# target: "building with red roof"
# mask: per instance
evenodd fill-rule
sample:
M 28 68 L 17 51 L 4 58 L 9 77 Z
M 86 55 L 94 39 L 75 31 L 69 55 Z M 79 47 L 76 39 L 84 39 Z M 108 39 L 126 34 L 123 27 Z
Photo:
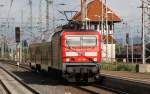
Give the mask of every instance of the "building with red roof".
M 109 8 L 107 6 L 107 12 L 108 10 L 107 15 L 107 17 L 106 16 L 106 6 L 102 1 L 98 0 L 93 0 L 92 2 L 88 3 L 87 8 L 87 18 L 91 20 L 90 21 L 94 23 L 99 23 L 97 22 L 102 21 L 102 18 L 105 22 L 106 20 L 106 18 L 108 22 L 113 22 L 114 23 L 121 22 L 121 18 Z M 73 18 L 73 20 L 81 22 L 81 11 L 77 13 Z
M 114 23 L 118 23 L 121 22 L 121 18 L 114 12 L 113 11 L 113 10 L 107 7 L 106 6 L 102 0 L 94 0 L 92 1 L 86 5 L 86 12 L 84 13 L 85 15 L 83 16 L 83 9 L 80 10 L 82 11 L 76 12 L 78 13 L 74 15 L 72 19 L 73 20 L 78 22 L 81 23 L 85 21 L 86 21 L 86 23 L 87 27 L 85 28 L 89 29 L 96 30 L 100 32 L 102 36 L 102 54 L 103 60 L 106 60 L 112 62 L 115 61 L 115 42 L 116 42 L 113 36 L 114 28 Z M 86 2 L 86 0 L 82 0 L 80 1 L 84 3 Z M 81 2 L 81 6 L 83 6 L 83 5 Z M 84 16 L 84 21 L 83 19 Z M 112 60 L 113 58 L 113 61 Z

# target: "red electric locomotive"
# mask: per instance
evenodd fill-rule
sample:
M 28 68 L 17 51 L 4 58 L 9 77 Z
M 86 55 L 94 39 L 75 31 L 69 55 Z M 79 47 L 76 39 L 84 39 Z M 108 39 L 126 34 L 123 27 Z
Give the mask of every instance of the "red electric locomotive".
M 48 71 L 48 72 L 61 73 L 62 77 L 66 78 L 67 80 L 72 82 L 77 81 L 86 81 L 91 82 L 95 81 L 95 79 L 99 77 L 101 58 L 101 40 L 100 33 L 96 31 L 57 31 L 59 32 L 55 32 L 52 37 L 50 42 L 41 43 L 31 44 L 30 47 L 31 67 L 32 67 L 39 71 L 42 69 Z

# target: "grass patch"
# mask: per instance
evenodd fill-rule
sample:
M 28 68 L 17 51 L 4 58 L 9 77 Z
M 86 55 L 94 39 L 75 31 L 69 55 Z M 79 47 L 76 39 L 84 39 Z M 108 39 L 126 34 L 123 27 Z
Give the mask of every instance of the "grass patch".
M 106 63 L 102 62 L 101 65 L 101 69 L 103 70 L 116 71 L 125 71 L 134 72 L 138 72 L 138 66 L 135 64 L 119 63 Z

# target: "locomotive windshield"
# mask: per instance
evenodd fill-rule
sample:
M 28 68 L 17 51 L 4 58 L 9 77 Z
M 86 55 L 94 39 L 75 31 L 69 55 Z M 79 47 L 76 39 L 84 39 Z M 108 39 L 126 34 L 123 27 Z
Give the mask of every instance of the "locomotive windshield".
M 69 36 L 66 38 L 66 42 L 67 46 L 74 46 L 72 47 L 76 46 L 74 47 L 81 46 L 96 46 L 97 44 L 97 37 L 95 36 Z

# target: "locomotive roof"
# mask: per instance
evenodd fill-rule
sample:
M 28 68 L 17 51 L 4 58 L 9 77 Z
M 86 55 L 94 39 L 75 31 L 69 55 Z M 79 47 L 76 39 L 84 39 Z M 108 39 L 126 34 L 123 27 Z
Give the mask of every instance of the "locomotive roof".
M 61 27 L 58 27 L 54 30 L 55 31 L 50 34 L 48 42 L 43 41 L 45 42 L 42 41 L 37 43 L 34 43 L 30 44 L 30 46 L 35 45 L 33 46 L 38 46 L 42 44 L 46 44 L 44 45 L 49 44 L 50 44 L 51 41 L 53 36 L 54 36 L 54 35 L 59 33 L 60 36 L 63 32 L 97 32 L 99 31 L 89 30 L 81 29 L 77 30 L 71 29 L 64 29 L 60 26 Z
M 79 30 L 73 30 L 65 29 L 61 32 L 99 32 L 95 30 L 87 30 L 83 29 Z

